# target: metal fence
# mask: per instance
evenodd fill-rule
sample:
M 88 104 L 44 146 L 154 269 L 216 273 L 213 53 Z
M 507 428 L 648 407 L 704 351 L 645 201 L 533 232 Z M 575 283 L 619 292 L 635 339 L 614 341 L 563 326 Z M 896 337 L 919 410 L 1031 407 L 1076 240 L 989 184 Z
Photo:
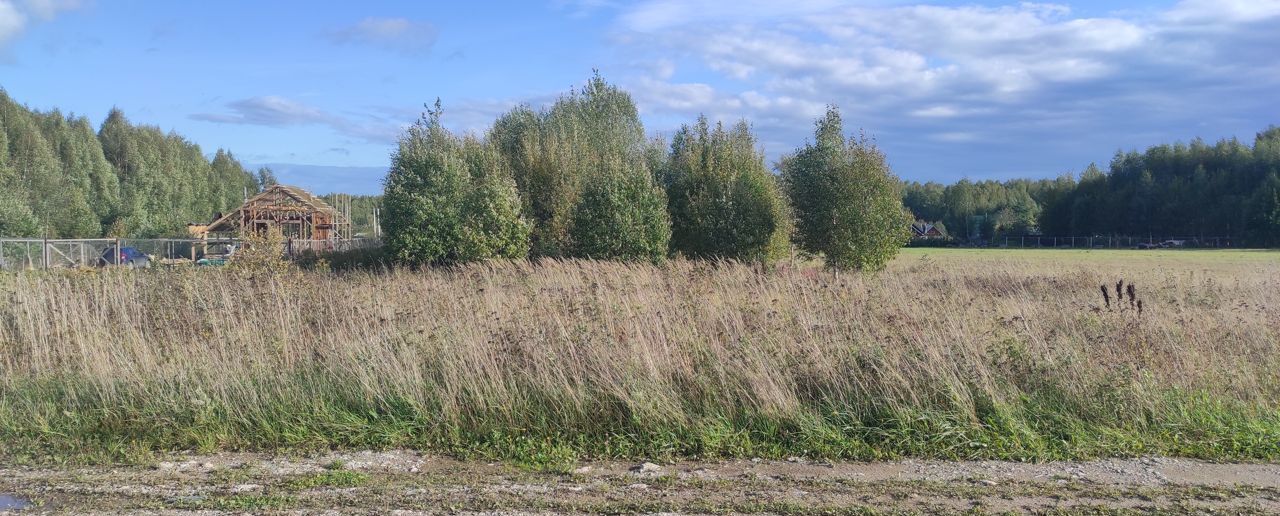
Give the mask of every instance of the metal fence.
M 1006 248 L 1072 248 L 1095 249 L 1122 249 L 1168 247 L 1175 248 L 1230 248 L 1232 244 L 1230 237 L 1137 237 L 1115 236 L 1070 237 L 1025 236 L 998 237 L 991 245 Z
M 132 248 L 147 256 L 150 266 L 171 266 L 192 265 L 205 256 L 224 255 L 240 246 L 238 239 L 33 239 L 1 238 L 0 243 L 0 270 L 82 268 L 125 265 L 120 259 L 120 249 Z M 304 252 L 326 253 L 375 248 L 381 245 L 380 239 L 355 239 L 326 241 L 292 240 L 287 242 L 281 252 L 284 257 L 294 257 Z
M 375 248 L 380 247 L 382 243 L 380 239 L 368 238 L 355 238 L 353 239 L 327 240 L 291 240 L 286 243 L 286 254 L 293 256 L 308 252 L 324 253 L 335 252 L 343 252 Z

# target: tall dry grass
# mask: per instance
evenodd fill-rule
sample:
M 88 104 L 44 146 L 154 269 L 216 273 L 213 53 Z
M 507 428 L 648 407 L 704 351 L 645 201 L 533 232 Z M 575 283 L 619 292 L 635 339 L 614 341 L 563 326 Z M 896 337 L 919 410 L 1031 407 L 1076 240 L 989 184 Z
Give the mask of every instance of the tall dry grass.
M 0 281 L 0 433 L 13 453 L 36 457 L 89 453 L 112 457 L 159 449 L 405 446 L 548 462 L 583 455 L 809 455 L 866 458 L 901 456 L 1045 458 L 1160 453 L 1213 457 L 1280 457 L 1280 264 L 1267 262 L 1215 267 L 1153 267 L 1121 261 L 1071 265 L 995 259 L 941 262 L 911 258 L 876 276 L 679 261 L 660 266 L 598 262 L 500 262 L 450 269 L 375 273 L 252 275 L 206 270 L 10 275 Z M 1104 310 L 1098 287 L 1121 278 L 1136 285 L 1146 310 Z

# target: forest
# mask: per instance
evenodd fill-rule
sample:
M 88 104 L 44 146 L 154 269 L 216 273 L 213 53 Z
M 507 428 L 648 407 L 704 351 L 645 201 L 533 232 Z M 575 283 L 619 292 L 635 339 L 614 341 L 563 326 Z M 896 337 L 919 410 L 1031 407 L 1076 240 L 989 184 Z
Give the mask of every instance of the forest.
M 132 124 L 120 109 L 112 109 L 96 131 L 89 118 L 57 111 L 39 112 L 18 103 L 0 88 L 0 237 L 87 238 L 105 236 L 152 237 L 184 236 L 186 223 L 210 220 L 214 213 L 238 207 L 246 195 L 259 191 L 262 182 L 271 180 L 267 169 L 252 174 L 229 152 L 219 148 L 210 160 L 198 145 L 173 132 L 166 133 L 156 127 Z
M 1221 140 L 1211 146 L 1198 138 L 1186 143 L 1156 145 L 1143 151 L 1116 152 L 1106 172 L 1092 163 L 1077 177 L 1068 173 L 1054 179 L 995 181 L 962 180 L 953 184 L 907 182 L 904 186 L 904 203 L 918 219 L 940 222 L 954 239 L 969 240 L 1032 234 L 1055 236 L 1088 236 L 1103 235 L 1185 237 L 1229 237 L 1239 245 L 1258 247 L 1280 247 L 1280 128 L 1273 126 L 1257 134 L 1252 146 L 1235 139 Z

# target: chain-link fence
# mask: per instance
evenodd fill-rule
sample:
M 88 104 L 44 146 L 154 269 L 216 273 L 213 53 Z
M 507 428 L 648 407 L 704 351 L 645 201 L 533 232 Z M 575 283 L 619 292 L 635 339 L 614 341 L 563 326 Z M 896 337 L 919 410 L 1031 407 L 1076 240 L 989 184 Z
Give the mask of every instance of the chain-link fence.
M 381 240 L 374 238 L 356 238 L 352 239 L 332 240 L 289 240 L 286 244 L 286 254 L 293 256 L 307 252 L 323 253 L 330 252 L 342 252 L 376 248 L 381 246 Z
M 213 240 L 180 239 L 0 239 L 0 270 L 75 268 L 122 266 L 137 268 L 222 263 L 240 247 L 241 243 L 234 239 Z M 290 240 L 281 251 L 283 257 L 293 257 L 305 252 L 324 253 L 373 248 L 381 245 L 380 239 L 359 239 L 311 241 L 307 240 Z
M 1151 237 L 1105 236 L 1083 237 L 1013 236 L 999 238 L 991 243 L 1000 247 L 1011 248 L 1125 249 L 1186 248 L 1228 248 L 1233 246 L 1230 237 Z

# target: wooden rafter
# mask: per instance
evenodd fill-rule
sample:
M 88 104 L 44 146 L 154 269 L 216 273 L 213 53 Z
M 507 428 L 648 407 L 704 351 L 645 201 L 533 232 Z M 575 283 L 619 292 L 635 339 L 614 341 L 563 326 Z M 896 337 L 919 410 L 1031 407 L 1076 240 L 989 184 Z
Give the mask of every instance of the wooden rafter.
M 222 216 L 208 226 L 207 232 L 216 233 L 244 232 L 265 225 L 297 225 L 299 233 L 297 237 L 304 239 L 328 240 L 338 237 L 335 231 L 350 225 L 344 215 L 321 199 L 301 189 L 284 185 L 274 185 L 255 195 L 234 211 Z

